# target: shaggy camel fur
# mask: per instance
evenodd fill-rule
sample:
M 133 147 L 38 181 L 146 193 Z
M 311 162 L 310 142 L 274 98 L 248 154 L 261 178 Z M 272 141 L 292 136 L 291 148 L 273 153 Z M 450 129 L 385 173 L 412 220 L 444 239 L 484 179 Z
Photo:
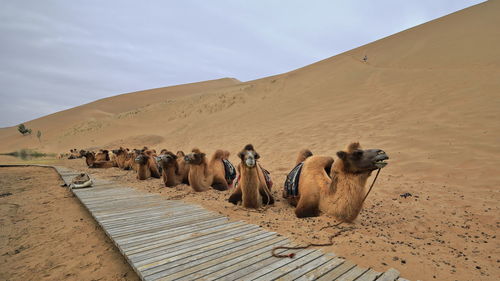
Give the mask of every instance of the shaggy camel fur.
M 127 167 L 126 164 L 127 159 L 132 157 L 128 157 L 129 151 L 129 150 L 122 147 L 121 147 L 118 149 L 112 150 L 113 154 L 114 154 L 117 165 L 120 169 L 122 169 L 126 170 L 131 168 L 132 167 Z
M 183 151 L 177 151 L 176 155 L 177 157 L 177 161 L 179 172 L 179 174 L 183 174 L 182 183 L 189 184 L 189 178 L 188 180 L 189 170 L 190 166 L 188 164 L 185 160 L 185 155 Z
M 108 150 L 103 150 L 101 149 L 95 156 L 95 160 L 98 161 L 110 161 L 109 152 Z
M 161 174 L 156 160 L 156 153 L 152 150 L 146 150 L 142 149 L 139 154 L 134 160 L 137 165 L 137 179 L 141 180 L 145 180 L 151 177 L 160 178 Z
M 185 156 L 186 163 L 189 164 L 189 172 L 188 177 L 189 183 L 193 189 L 198 192 L 205 191 L 212 187 L 217 190 L 223 191 L 228 189 L 228 184 L 225 178 L 225 169 L 222 160 L 224 153 L 222 150 L 217 150 L 212 157 L 211 160 L 207 163 L 206 155 L 196 148 L 194 148 L 191 153 Z
M 81 158 L 80 154 L 77 149 L 72 149 L 70 150 L 70 154 L 68 158 L 69 159 L 74 159 Z
M 299 153 L 297 158 L 296 161 L 295 165 L 297 165 L 303 162 L 309 157 L 313 155 L 311 151 L 308 149 L 302 149 Z
M 163 181 L 166 187 L 172 187 L 178 185 L 182 183 L 187 183 L 187 178 L 186 169 L 181 170 L 180 166 L 185 165 L 185 161 L 182 156 L 181 158 L 171 152 L 166 150 L 162 150 L 159 158 L 158 162 L 162 168 L 162 175 Z M 186 181 L 183 180 L 186 179 Z
M 274 200 L 268 187 L 261 166 L 257 161 L 260 157 L 251 144 L 247 144 L 244 148 L 238 155 L 241 161 L 237 168 L 239 176 L 238 183 L 233 193 L 230 197 L 228 201 L 235 204 L 241 201 L 244 208 L 257 208 L 261 207 L 261 203 L 266 204 L 273 204 Z
M 84 156 L 86 159 L 86 163 L 89 168 L 106 168 L 117 167 L 116 162 L 112 161 L 97 161 L 95 155 L 95 153 L 93 152 L 87 151 Z
M 349 144 L 346 150 L 337 152 L 338 160 L 334 162 L 333 157 L 319 156 L 311 156 L 305 159 L 299 179 L 299 197 L 295 212 L 298 218 L 306 217 L 317 216 L 322 212 L 333 216 L 337 219 L 343 222 L 351 222 L 355 220 L 361 210 L 366 192 L 365 187 L 366 182 L 372 171 L 385 167 L 388 157 L 386 153 L 379 149 L 374 149 L 362 150 L 358 142 Z

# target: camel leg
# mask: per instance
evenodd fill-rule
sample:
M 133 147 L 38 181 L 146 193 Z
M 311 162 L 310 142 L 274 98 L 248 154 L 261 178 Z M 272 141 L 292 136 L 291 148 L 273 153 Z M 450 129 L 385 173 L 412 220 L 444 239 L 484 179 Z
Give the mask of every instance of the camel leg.
M 237 186 L 236 188 L 229 198 L 228 201 L 236 205 L 240 202 L 242 201 L 242 191 L 240 186 Z
M 301 196 L 298 203 L 296 208 L 295 213 L 298 218 L 311 217 L 319 216 L 319 206 L 318 202 L 313 202 L 316 200 L 307 200 L 306 196 Z

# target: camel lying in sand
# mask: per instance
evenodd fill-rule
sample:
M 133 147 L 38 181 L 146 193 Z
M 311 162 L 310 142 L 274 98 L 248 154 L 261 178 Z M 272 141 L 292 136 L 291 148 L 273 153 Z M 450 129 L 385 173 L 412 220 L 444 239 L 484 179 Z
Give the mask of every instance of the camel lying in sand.
M 241 201 L 244 208 L 257 208 L 261 207 L 261 203 L 266 205 L 275 203 L 271 194 L 270 189 L 267 185 L 263 170 L 257 161 L 260 157 L 251 144 L 245 146 L 243 150 L 238 155 L 241 161 L 237 168 L 239 176 L 236 188 L 228 201 L 234 204 L 236 204 Z
M 162 175 L 163 181 L 166 187 L 172 187 L 181 184 L 181 183 L 188 184 L 188 174 L 189 168 L 187 164 L 185 163 L 184 154 L 182 151 L 177 152 L 177 155 L 167 150 L 162 150 L 158 158 L 158 162 L 162 168 Z
M 205 191 L 212 187 L 217 190 L 223 191 L 228 189 L 228 183 L 225 177 L 225 168 L 222 160 L 225 153 L 221 150 L 217 150 L 214 154 L 209 162 L 207 162 L 206 155 L 196 148 L 194 148 L 191 153 L 185 156 L 185 160 L 189 167 L 188 179 L 191 186 L 197 192 Z
M 102 150 L 102 149 L 97 153 L 95 155 L 95 160 L 98 161 L 110 161 L 109 152 L 108 150 Z
M 81 156 L 80 155 L 80 154 L 77 149 L 71 149 L 70 152 L 70 156 L 69 154 L 68 159 L 75 159 L 83 157 Z
M 344 222 L 351 222 L 355 220 L 361 210 L 366 192 L 365 185 L 373 170 L 381 169 L 388 164 L 384 161 L 388 159 L 387 153 L 379 149 L 374 149 L 362 150 L 359 143 L 351 143 L 346 150 L 337 152 L 338 160 L 334 162 L 333 157 L 323 156 L 311 156 L 310 151 L 304 150 L 299 153 L 298 160 L 302 158 L 305 160 L 298 176 L 298 193 L 293 196 L 286 189 L 283 197 L 287 198 L 292 205 L 296 205 L 295 213 L 298 218 L 317 216 L 322 212 L 333 216 L 337 219 Z M 287 183 L 290 179 L 290 174 L 287 178 Z
M 151 177 L 157 178 L 161 178 L 161 173 L 157 162 L 155 157 L 156 157 L 154 150 L 149 150 L 145 147 L 140 153 L 134 160 L 137 165 L 137 179 L 141 180 L 145 180 Z
M 90 151 L 87 151 L 84 155 L 84 156 L 86 159 L 86 163 L 89 168 L 106 168 L 115 167 L 117 166 L 115 161 L 98 161 L 97 162 L 95 153 Z
M 133 155 L 131 155 L 129 149 L 128 149 L 121 147 L 118 149 L 112 150 L 114 157 L 115 155 L 115 160 L 117 164 L 118 168 L 122 169 L 127 170 L 131 169 L 133 161 L 131 161 L 132 158 L 132 160 L 139 155 L 135 155 L 132 157 Z

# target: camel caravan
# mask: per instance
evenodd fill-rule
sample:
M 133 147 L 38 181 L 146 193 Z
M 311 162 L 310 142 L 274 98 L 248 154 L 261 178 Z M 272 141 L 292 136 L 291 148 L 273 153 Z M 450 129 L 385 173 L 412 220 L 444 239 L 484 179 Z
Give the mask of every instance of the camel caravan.
M 146 148 L 130 150 L 122 147 L 112 150 L 100 150 L 96 152 L 72 149 L 68 159 L 85 158 L 88 168 L 109 168 L 114 167 L 125 170 L 133 170 L 140 181 L 150 178 L 159 178 L 166 187 L 174 187 L 181 184 L 190 185 L 195 192 L 203 192 L 212 189 L 219 191 L 232 190 L 228 201 L 236 205 L 240 204 L 245 208 L 257 209 L 275 204 L 271 189 L 273 184 L 270 174 L 260 163 L 260 155 L 252 144 L 248 144 L 237 154 L 240 161 L 236 167 L 229 161 L 230 151 L 217 150 L 209 157 L 197 147 L 187 154 L 180 150 L 175 153 L 163 148 L 158 155 L 155 149 Z M 337 160 L 330 156 L 317 156 L 307 149 L 299 151 L 297 158 L 291 171 L 285 181 L 282 195 L 295 210 L 296 216 L 300 218 L 318 216 L 322 213 L 330 215 L 342 222 L 353 222 L 360 212 L 367 194 L 365 186 L 373 171 L 383 169 L 387 164 L 388 155 L 381 149 L 362 149 L 359 143 L 355 142 L 348 145 L 346 149 L 336 152 Z

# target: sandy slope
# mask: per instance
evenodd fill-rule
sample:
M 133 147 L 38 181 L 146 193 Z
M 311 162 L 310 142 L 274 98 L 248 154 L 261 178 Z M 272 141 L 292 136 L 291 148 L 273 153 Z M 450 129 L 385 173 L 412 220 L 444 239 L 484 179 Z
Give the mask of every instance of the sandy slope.
M 400 237 L 384 240 L 379 236 L 369 236 L 382 247 L 368 247 L 363 255 L 381 257 L 384 263 L 400 267 L 399 261 L 394 261 L 386 250 L 396 246 L 399 251 L 408 246 L 392 245 L 393 240 L 413 239 L 413 243 L 425 239 L 414 252 L 426 252 L 415 263 L 421 262 L 420 267 L 413 264 L 403 266 L 404 277 L 430 279 L 435 275 L 441 278 L 479 280 L 499 276 L 498 259 L 499 242 L 494 239 L 477 248 L 482 231 L 490 238 L 497 234 L 500 214 L 498 206 L 500 177 L 498 156 L 500 152 L 500 21 L 500 1 L 489 1 L 291 72 L 244 83 L 223 79 L 186 91 L 182 85 L 163 95 L 149 91 L 115 97 L 28 122 L 27 126 L 49 132 L 40 145 L 34 137 L 22 137 L 12 128 L 0 130 L 0 152 L 23 147 L 32 147 L 48 151 L 64 151 L 71 148 L 115 147 L 119 145 L 189 150 L 196 145 L 208 153 L 217 148 L 225 148 L 235 154 L 247 143 L 253 143 L 280 186 L 300 147 L 309 147 L 314 153 L 332 155 L 351 141 L 360 141 L 365 148 L 382 148 L 391 156 L 391 163 L 382 173 L 380 182 L 368 203 L 378 213 L 369 221 Z M 444 234 L 448 237 L 439 253 L 424 243 L 442 243 L 433 241 Z M 396 203 L 403 191 L 420 196 L 410 203 Z M 348 252 L 348 242 L 344 246 L 333 250 L 360 262 L 360 256 Z M 447 265 L 454 260 L 460 261 L 461 269 Z M 369 58 L 366 64 L 360 59 L 366 54 Z M 367 218 L 360 218 L 359 223 L 368 223 Z M 460 255 L 460 251 L 468 254 L 467 259 Z
M 2 215 L 0 221 L 0 280 L 135 280 L 139 280 L 138 277 L 103 231 L 99 227 L 88 212 L 68 190 L 60 187 L 61 180 L 54 170 L 45 168 L 0 168 L 0 211 Z

